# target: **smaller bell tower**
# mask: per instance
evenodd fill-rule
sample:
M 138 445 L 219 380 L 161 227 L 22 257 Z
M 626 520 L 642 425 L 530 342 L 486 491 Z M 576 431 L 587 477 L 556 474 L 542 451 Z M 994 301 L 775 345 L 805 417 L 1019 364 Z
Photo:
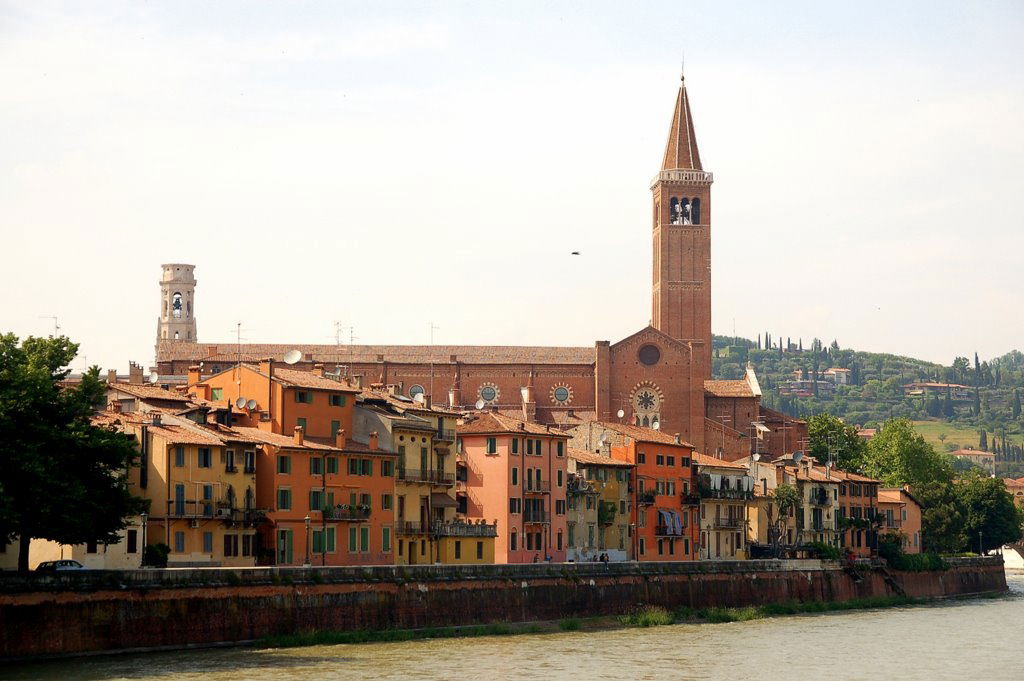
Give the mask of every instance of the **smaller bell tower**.
M 161 295 L 160 314 L 158 323 L 157 344 L 164 340 L 197 343 L 194 298 L 196 282 L 194 276 L 194 265 L 188 264 L 173 263 L 162 265 L 162 274 L 160 282 Z

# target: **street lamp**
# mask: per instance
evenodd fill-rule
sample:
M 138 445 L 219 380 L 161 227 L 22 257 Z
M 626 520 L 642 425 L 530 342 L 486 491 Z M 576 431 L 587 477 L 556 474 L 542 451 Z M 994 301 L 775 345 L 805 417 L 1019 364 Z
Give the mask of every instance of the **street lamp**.
M 311 519 L 308 513 L 307 513 L 304 520 L 306 530 L 305 545 L 306 549 L 304 566 L 309 568 L 310 564 L 310 527 Z

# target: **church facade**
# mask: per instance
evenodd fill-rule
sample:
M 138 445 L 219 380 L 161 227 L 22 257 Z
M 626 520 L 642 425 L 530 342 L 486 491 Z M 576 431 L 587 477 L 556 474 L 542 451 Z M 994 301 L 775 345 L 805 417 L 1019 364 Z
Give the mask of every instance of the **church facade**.
M 568 428 L 590 420 L 615 421 L 651 427 L 680 436 L 702 452 L 730 460 L 748 455 L 758 442 L 764 451 L 775 450 L 773 427 L 765 427 L 757 378 L 749 368 L 744 380 L 711 381 L 712 351 L 711 314 L 711 188 L 714 178 L 701 164 L 686 84 L 682 81 L 677 92 L 662 166 L 653 179 L 651 225 L 653 263 L 651 325 L 617 342 L 599 341 L 590 347 L 425 346 L 211 344 L 197 341 L 193 313 L 195 283 L 192 265 L 164 264 L 155 369 L 167 382 L 186 375 L 190 366 L 201 365 L 203 375 L 219 372 L 239 360 L 254 363 L 266 358 L 282 364 L 286 353 L 298 349 L 302 358 L 294 368 L 323 366 L 326 372 L 369 383 L 389 385 L 409 396 L 420 394 L 457 409 L 469 410 L 483 406 L 556 427 Z M 781 428 L 790 430 L 793 425 L 781 417 Z

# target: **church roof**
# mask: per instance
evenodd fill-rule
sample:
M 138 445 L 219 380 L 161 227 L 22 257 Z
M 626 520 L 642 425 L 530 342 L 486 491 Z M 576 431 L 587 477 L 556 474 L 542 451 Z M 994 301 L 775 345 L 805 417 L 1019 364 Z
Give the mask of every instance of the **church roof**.
M 683 79 L 678 91 L 667 144 L 661 170 L 703 170 L 700 159 L 685 81 Z
M 592 365 L 595 360 L 595 347 L 502 346 L 383 345 L 293 344 L 242 344 L 240 348 L 241 360 L 245 362 L 255 362 L 268 357 L 280 362 L 290 350 L 297 349 L 302 353 L 304 361 L 345 364 L 379 362 L 421 364 L 428 363 L 449 364 L 453 355 L 462 364 L 561 364 Z M 157 361 L 187 361 L 236 362 L 239 354 L 239 346 L 232 343 L 215 344 L 160 340 L 157 351 Z
M 749 383 L 745 380 L 740 380 L 705 380 L 704 384 L 705 392 L 715 397 L 736 398 L 751 398 L 756 396 Z

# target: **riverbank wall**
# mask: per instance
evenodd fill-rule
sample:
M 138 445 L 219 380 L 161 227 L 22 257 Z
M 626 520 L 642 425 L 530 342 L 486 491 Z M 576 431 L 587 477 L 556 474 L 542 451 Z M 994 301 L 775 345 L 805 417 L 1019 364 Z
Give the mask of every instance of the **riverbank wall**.
M 790 602 L 837 601 L 882 596 L 937 598 L 1004 592 L 1007 588 L 1001 557 L 950 559 L 949 569 L 937 572 L 893 572 L 878 564 L 846 568 L 837 563 L 812 560 L 661 563 L 606 563 L 452 566 L 448 565 L 329 568 L 179 569 L 171 570 L 99 571 L 0 576 L 0 660 L 102 652 L 222 645 L 256 640 L 266 636 L 323 631 L 407 629 L 625 614 L 647 604 L 673 608 L 736 607 Z

